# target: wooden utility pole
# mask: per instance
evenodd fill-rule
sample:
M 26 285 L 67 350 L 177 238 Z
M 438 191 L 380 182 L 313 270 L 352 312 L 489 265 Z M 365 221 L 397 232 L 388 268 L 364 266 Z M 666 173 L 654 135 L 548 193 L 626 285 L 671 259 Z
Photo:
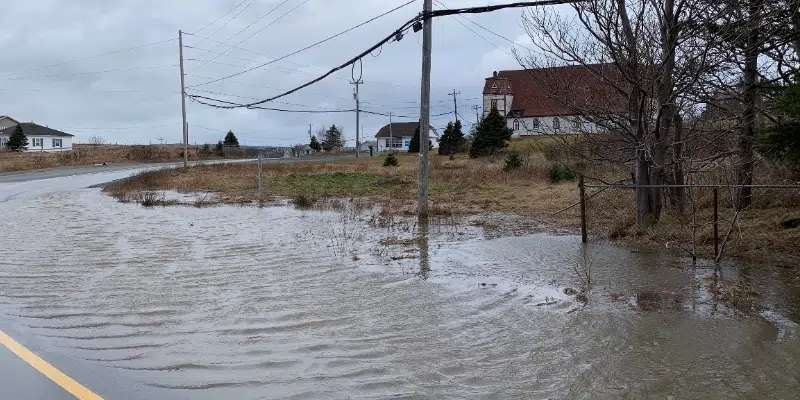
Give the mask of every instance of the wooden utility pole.
M 351 84 L 355 85 L 354 98 L 356 102 L 356 154 L 357 158 L 360 158 L 360 134 L 359 130 L 360 122 L 360 109 L 359 88 L 360 84 L 363 84 L 363 82 L 360 78 L 356 79 L 353 71 Z M 355 64 L 352 65 L 355 67 Z
M 428 168 L 430 107 L 430 88 L 432 41 L 432 19 L 430 16 L 432 9 L 432 0 L 424 0 L 423 17 L 423 43 L 421 93 L 420 126 L 419 180 L 418 201 L 418 207 L 417 212 L 419 217 L 427 217 L 428 213 Z
M 449 95 L 453 96 L 454 106 L 454 122 L 459 120 L 458 119 L 458 115 L 457 100 L 457 95 L 461 94 L 461 92 L 458 92 L 454 89 L 452 93 L 449 93 Z
M 313 138 L 312 133 L 312 124 L 309 124 L 309 139 L 310 143 L 309 141 L 310 144 Z
M 389 152 L 391 153 L 393 148 L 392 145 L 393 137 L 392 118 L 392 113 L 390 110 L 389 115 L 389 129 L 390 137 L 389 142 L 387 146 L 389 148 Z
M 476 124 L 480 122 L 480 116 L 479 112 L 480 106 L 478 105 L 474 105 L 473 108 L 475 109 L 476 115 Z
M 185 90 L 184 63 L 182 37 L 182 31 L 179 29 L 179 46 L 180 68 L 181 97 L 182 117 L 182 123 L 183 131 L 182 129 L 184 150 L 184 167 L 188 167 L 188 128 L 186 112 L 186 101 L 185 103 L 186 94 Z

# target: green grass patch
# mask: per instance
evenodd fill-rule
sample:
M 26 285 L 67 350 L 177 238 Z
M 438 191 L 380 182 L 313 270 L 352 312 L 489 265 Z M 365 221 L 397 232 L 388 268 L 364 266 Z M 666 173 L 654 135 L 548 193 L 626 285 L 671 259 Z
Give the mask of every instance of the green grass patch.
M 397 177 L 363 173 L 330 172 L 317 174 L 301 175 L 291 175 L 278 178 L 271 190 L 275 194 L 290 196 L 308 196 L 312 198 L 331 197 L 354 197 L 387 195 L 394 188 L 410 185 L 407 181 Z

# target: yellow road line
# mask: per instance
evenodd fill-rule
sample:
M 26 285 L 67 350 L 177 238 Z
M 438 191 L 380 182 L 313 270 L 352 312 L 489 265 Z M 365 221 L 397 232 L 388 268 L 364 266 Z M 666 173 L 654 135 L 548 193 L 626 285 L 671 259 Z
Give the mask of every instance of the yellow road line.
M 102 398 L 57 369 L 43 359 L 39 357 L 16 341 L 1 330 L 0 331 L 0 343 L 6 347 L 27 363 L 59 386 L 79 399 L 84 400 L 102 400 Z

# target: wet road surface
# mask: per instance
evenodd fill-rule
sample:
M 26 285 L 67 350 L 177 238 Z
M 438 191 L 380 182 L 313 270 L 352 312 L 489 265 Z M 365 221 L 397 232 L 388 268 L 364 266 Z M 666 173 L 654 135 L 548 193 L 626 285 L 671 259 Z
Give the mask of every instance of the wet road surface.
M 122 383 L 136 394 L 118 393 L 91 378 L 85 384 L 106 398 L 191 398 L 195 399 L 324 398 L 795 398 L 800 391 L 799 293 L 793 283 L 794 273 L 788 269 L 692 266 L 689 261 L 659 254 L 642 254 L 595 243 L 582 252 L 578 237 L 518 233 L 516 221 L 489 226 L 445 220 L 426 228 L 404 219 L 355 210 L 346 204 L 330 211 L 303 211 L 285 207 L 181 207 L 151 208 L 119 203 L 86 186 L 130 174 L 129 171 L 51 180 L 47 189 L 0 184 L 0 210 L 4 233 L 0 263 L 0 319 L 33 346 L 56 359 L 67 374 L 93 369 Z M 760 296 L 745 305 L 724 302 L 715 287 L 720 281 L 745 282 Z M 575 265 L 582 262 L 591 265 L 592 288 L 585 303 L 564 293 L 564 288 L 581 286 Z

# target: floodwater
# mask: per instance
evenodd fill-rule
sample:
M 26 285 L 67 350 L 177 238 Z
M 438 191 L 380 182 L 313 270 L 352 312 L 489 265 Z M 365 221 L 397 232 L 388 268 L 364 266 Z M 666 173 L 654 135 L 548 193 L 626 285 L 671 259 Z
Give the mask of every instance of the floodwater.
M 800 388 L 800 294 L 796 270 L 767 266 L 693 266 L 689 260 L 661 254 L 635 253 L 609 245 L 591 244 L 583 251 L 576 236 L 520 231 L 518 220 L 497 217 L 494 224 L 443 220 L 423 228 L 408 220 L 344 208 L 337 211 L 303 211 L 287 207 L 147 207 L 119 203 L 95 189 L 56 191 L 0 203 L 3 231 L 0 264 L 0 314 L 59 352 L 160 390 L 169 398 L 219 399 L 296 398 L 525 398 L 797 398 Z M 585 296 L 565 294 L 565 288 L 582 289 L 583 266 L 589 266 L 591 285 Z

